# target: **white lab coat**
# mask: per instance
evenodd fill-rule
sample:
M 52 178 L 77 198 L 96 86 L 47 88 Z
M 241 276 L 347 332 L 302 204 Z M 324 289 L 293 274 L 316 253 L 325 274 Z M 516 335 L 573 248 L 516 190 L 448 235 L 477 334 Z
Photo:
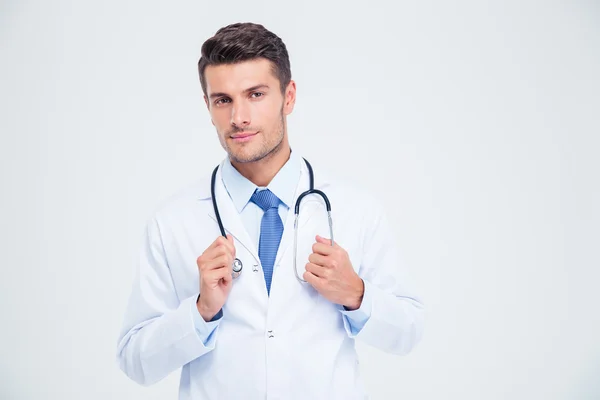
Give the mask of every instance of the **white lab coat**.
M 220 214 L 225 228 L 235 239 L 236 255 L 244 264 L 243 273 L 234 281 L 212 344 L 206 347 L 195 329 L 193 315 L 199 291 L 199 276 L 196 260 L 219 234 L 210 194 L 210 174 L 165 201 L 149 221 L 138 267 L 118 344 L 117 357 L 120 368 L 133 380 L 144 385 L 155 383 L 182 366 L 179 399 L 339 399 L 348 400 L 369 398 L 363 386 L 354 342 L 360 340 L 385 352 L 402 355 L 412 350 L 422 336 L 424 319 L 422 303 L 411 283 L 382 209 L 374 198 L 338 181 L 330 181 L 319 167 L 314 166 L 315 188 L 325 191 L 331 202 L 335 241 L 349 253 L 353 266 L 365 282 L 365 297 L 369 295 L 370 317 L 360 332 L 354 336 L 340 306 L 328 301 L 309 285 L 298 283 L 293 271 L 294 209 L 290 207 L 274 268 L 271 291 L 268 297 L 256 245 L 250 239 L 218 173 L 216 191 Z M 328 238 L 327 218 L 320 196 L 310 195 L 303 199 L 299 223 L 298 269 L 301 277 L 317 233 Z M 308 171 L 303 162 L 301 177 L 294 199 L 308 187 Z

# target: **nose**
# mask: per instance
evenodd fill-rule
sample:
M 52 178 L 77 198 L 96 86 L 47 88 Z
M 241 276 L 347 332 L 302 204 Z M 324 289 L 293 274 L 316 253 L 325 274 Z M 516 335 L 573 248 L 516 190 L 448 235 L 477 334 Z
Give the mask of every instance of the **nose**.
M 250 124 L 251 120 L 250 115 L 250 110 L 248 106 L 243 102 L 239 102 L 232 108 L 231 121 L 231 125 L 242 129 Z

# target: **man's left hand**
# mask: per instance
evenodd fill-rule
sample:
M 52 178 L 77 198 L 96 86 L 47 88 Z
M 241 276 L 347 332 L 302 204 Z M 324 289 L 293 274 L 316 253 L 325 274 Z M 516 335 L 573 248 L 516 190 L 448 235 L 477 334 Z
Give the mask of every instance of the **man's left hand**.
M 351 263 L 347 252 L 336 243 L 331 247 L 331 240 L 316 235 L 316 242 L 312 247 L 313 252 L 309 257 L 309 263 L 306 264 L 306 271 L 302 277 L 310 284 L 323 296 L 331 302 L 342 305 L 348 310 L 355 310 L 359 308 L 362 302 L 364 291 L 364 282 L 355 271 Z

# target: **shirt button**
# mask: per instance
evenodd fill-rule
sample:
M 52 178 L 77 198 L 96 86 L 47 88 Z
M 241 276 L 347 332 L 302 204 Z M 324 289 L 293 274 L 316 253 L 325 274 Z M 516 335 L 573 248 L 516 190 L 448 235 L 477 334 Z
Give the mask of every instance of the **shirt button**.
M 274 338 L 274 335 L 272 330 L 268 330 L 267 333 L 268 338 Z

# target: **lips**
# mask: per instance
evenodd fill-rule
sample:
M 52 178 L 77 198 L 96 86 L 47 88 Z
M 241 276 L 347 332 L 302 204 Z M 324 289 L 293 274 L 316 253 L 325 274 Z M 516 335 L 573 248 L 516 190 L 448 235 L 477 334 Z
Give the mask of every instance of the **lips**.
M 231 136 L 232 139 L 242 139 L 256 135 L 259 132 L 245 132 L 247 133 L 242 133 L 234 135 Z
M 254 136 L 256 136 L 258 132 L 254 132 L 254 133 L 250 132 L 247 132 L 243 133 L 239 133 L 235 135 L 231 136 L 231 140 L 235 143 L 246 143 L 252 141 Z

